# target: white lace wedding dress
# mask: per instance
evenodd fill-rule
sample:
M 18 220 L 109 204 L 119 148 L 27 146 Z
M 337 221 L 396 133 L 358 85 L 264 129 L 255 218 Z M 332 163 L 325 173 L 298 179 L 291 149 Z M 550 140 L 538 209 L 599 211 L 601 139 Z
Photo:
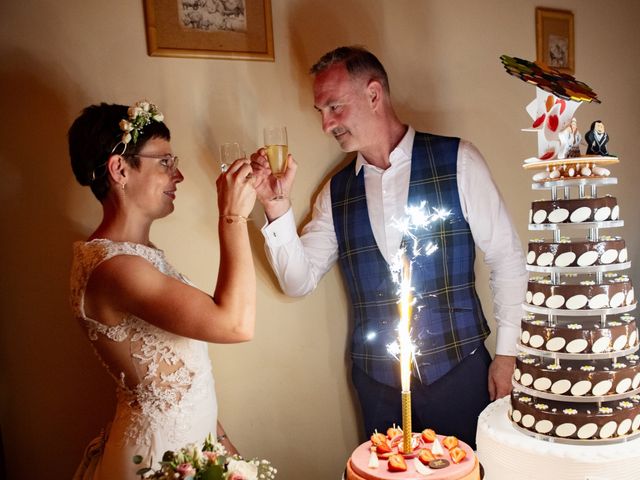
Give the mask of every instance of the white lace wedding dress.
M 71 279 L 71 302 L 74 315 L 85 329 L 96 353 L 116 383 L 117 405 L 114 419 L 105 432 L 88 446 L 83 460 L 73 480 L 134 480 L 138 469 L 152 464 L 157 468 L 165 450 L 174 450 L 190 443 L 200 444 L 210 432 L 216 435 L 217 407 L 207 343 L 175 335 L 158 328 L 130 314 L 125 314 L 118 325 L 108 326 L 87 317 L 84 310 L 84 296 L 88 280 L 94 269 L 102 262 L 117 255 L 136 255 L 147 260 L 163 273 L 187 283 L 187 279 L 176 271 L 166 260 L 161 250 L 138 244 L 97 239 L 92 241 L 75 243 Z M 141 455 L 143 459 L 141 466 L 133 463 L 133 455 Z

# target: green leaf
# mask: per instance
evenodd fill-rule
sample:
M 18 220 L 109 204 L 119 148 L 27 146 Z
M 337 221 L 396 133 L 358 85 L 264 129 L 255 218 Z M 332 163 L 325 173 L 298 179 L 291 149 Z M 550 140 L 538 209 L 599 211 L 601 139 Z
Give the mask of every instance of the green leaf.
M 151 468 L 147 467 L 140 469 L 136 472 L 136 475 L 141 476 L 152 470 Z
M 211 465 L 201 472 L 198 476 L 198 480 L 224 480 L 224 474 L 223 467 L 219 465 Z
M 163 454 L 162 461 L 165 462 L 171 462 L 174 458 L 174 452 L 172 451 L 167 451 Z

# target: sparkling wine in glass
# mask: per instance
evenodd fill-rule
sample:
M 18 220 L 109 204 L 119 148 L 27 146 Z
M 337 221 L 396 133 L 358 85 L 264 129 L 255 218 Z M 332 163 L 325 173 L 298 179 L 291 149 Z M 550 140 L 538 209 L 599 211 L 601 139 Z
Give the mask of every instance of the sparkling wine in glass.
M 245 154 L 242 149 L 239 143 L 235 142 L 228 143 L 224 143 L 220 145 L 220 170 L 224 173 L 233 162 L 238 159 L 245 158 Z
M 276 179 L 276 195 L 273 200 L 279 200 L 285 198 L 280 181 L 281 176 L 285 173 L 287 167 L 288 147 L 287 134 L 286 127 L 281 126 L 279 127 L 268 127 L 264 129 L 264 143 L 271 170 Z

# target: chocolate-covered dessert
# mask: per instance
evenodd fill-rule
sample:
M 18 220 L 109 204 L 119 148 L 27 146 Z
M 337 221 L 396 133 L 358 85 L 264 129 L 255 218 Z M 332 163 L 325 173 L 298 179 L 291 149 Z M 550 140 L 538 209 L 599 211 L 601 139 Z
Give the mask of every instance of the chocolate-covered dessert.
M 606 197 L 594 198 L 562 199 L 534 201 L 532 204 L 530 214 L 530 223 L 537 224 L 551 223 L 555 224 L 560 223 L 600 222 L 618 220 L 619 218 L 619 208 L 615 197 L 605 196 Z

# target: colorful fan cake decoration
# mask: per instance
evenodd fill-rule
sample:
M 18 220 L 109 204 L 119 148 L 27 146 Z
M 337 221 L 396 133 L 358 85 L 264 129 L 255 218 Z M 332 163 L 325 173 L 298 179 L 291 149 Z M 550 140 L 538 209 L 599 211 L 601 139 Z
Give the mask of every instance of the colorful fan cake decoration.
M 536 97 L 525 108 L 531 119 L 531 124 L 522 130 L 537 133 L 538 143 L 538 156 L 525 159 L 523 167 L 527 169 L 545 170 L 534 175 L 533 182 L 545 182 L 551 180 L 574 179 L 597 176 L 604 177 L 610 175 L 605 165 L 619 162 L 616 156 L 609 153 L 606 146 L 609 138 L 604 128 L 604 123 L 599 120 L 593 122 L 590 130 L 583 139 L 575 114 L 579 106 L 584 102 L 601 103 L 594 91 L 586 84 L 577 80 L 572 76 L 549 67 L 519 58 L 502 55 L 500 58 L 504 67 L 509 74 L 519 78 L 536 87 Z M 581 146 L 586 141 L 588 146 L 585 154 L 581 153 Z
M 572 76 L 542 64 L 535 63 L 524 59 L 502 55 L 500 58 L 505 68 L 508 73 L 553 94 L 558 97 L 567 100 L 582 102 L 592 102 L 601 103 L 596 94 L 588 85 L 577 80 Z

